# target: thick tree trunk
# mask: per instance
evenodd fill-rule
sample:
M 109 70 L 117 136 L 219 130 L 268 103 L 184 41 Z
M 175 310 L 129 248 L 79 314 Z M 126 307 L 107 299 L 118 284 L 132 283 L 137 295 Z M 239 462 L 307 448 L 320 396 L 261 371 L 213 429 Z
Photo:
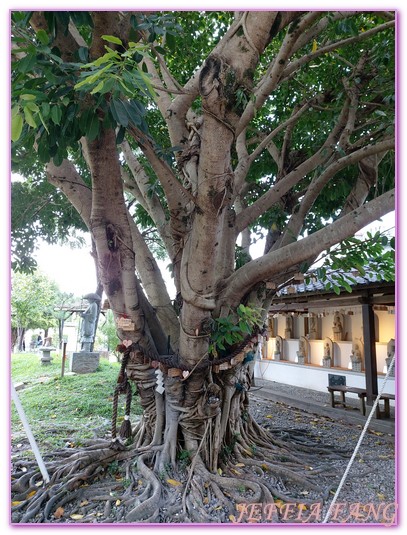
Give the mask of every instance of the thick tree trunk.
M 24 341 L 24 337 L 26 332 L 26 329 L 23 327 L 18 327 L 17 330 L 17 347 L 19 352 L 23 352 L 25 349 Z

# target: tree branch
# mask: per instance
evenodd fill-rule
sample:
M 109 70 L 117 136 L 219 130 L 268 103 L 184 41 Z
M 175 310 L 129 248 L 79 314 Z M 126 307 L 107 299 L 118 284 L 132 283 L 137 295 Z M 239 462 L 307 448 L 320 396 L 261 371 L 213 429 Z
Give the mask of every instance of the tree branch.
M 278 274 L 292 266 L 301 263 L 311 256 L 315 256 L 357 232 L 365 226 L 393 210 L 395 202 L 395 193 L 393 189 L 332 223 L 323 229 L 316 232 L 303 239 L 271 252 L 246 264 L 238 270 L 224 282 L 224 288 L 221 302 L 226 302 L 233 306 L 259 282 L 272 279 L 274 275 Z
M 311 182 L 302 200 L 298 211 L 292 217 L 278 246 L 282 247 L 296 240 L 301 229 L 306 215 L 312 207 L 315 201 L 319 196 L 322 190 L 337 173 L 344 168 L 367 159 L 374 155 L 380 154 L 394 148 L 395 143 L 393 139 L 389 139 L 378 143 L 374 145 L 369 145 L 350 154 L 341 158 L 327 167 L 327 169 Z M 351 206 L 351 210 L 359 207 L 365 199 L 373 183 L 369 182 L 369 186 L 366 191 L 366 182 L 360 179 L 357 181 L 358 187 L 358 191 L 361 186 L 360 182 L 364 183 L 363 191 L 365 192 L 365 196 L 358 195 L 359 202 Z M 349 212 L 348 209 L 345 213 Z
M 352 37 L 338 41 L 331 42 L 313 52 L 311 52 L 292 62 L 285 69 L 281 77 L 281 81 L 289 78 L 301 67 L 312 60 L 330 52 L 338 48 L 344 47 L 365 40 L 382 31 L 383 31 L 395 26 L 395 22 L 394 20 L 375 27 L 371 29 Z
M 141 279 L 142 285 L 153 308 L 154 308 L 160 323 L 165 332 L 171 337 L 172 348 L 176 351 L 179 337 L 179 322 L 172 304 L 163 278 L 161 272 L 155 259 L 148 247 L 134 220 L 129 216 L 129 220 L 135 254 L 135 259 L 136 269 Z
M 173 258 L 174 252 L 173 241 L 169 234 L 168 224 L 164 210 L 159 198 L 154 193 L 152 196 L 148 188 L 149 184 L 149 179 L 142 165 L 138 160 L 128 142 L 124 141 L 121 146 L 126 161 L 132 174 L 134 182 L 137 187 L 141 197 L 143 205 L 148 213 L 155 223 L 158 231 L 164 243 L 170 258 Z
M 46 171 L 49 182 L 62 191 L 75 208 L 88 228 L 90 230 L 90 221 L 92 201 L 92 194 L 91 189 L 87 186 L 71 161 L 65 159 L 60 166 L 56 166 L 51 160 L 46 167 Z
M 266 73 L 254 89 L 253 93 L 256 97 L 254 102 L 250 101 L 246 107 L 241 117 L 238 125 L 236 129 L 236 137 L 240 134 L 244 128 L 246 128 L 255 115 L 256 111 L 262 107 L 267 98 L 278 85 L 286 64 L 292 53 L 293 48 L 297 40 L 306 29 L 312 24 L 314 20 L 320 16 L 319 12 L 312 11 L 304 15 L 295 28 L 288 31 L 278 52 Z
M 264 194 L 251 205 L 242 212 L 237 223 L 237 233 L 239 233 L 273 205 L 277 202 L 295 185 L 319 165 L 323 164 L 328 161 L 330 157 L 334 152 L 334 147 L 338 138 L 341 133 L 346 122 L 349 110 L 349 98 L 345 103 L 335 126 L 328 136 L 325 142 L 317 152 L 290 172 L 273 186 Z

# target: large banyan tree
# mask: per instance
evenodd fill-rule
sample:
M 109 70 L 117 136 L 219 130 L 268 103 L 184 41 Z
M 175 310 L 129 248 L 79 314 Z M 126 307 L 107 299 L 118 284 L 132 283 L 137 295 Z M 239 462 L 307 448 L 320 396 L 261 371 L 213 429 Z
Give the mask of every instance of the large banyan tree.
M 101 440 L 80 451 L 61 451 L 61 458 L 49 463 L 51 480 L 34 499 L 17 505 L 15 521 L 32 522 L 47 521 L 60 503 L 87 489 L 80 486 L 114 459 L 125 463 L 129 482 L 122 521 L 175 521 L 209 521 L 227 520 L 235 502 L 268 502 L 278 497 L 287 501 L 305 487 L 323 499 L 329 490 L 321 470 L 308 471 L 309 455 L 322 456 L 323 451 L 272 434 L 256 424 L 249 411 L 248 392 L 252 381 L 253 355 L 264 327 L 268 307 L 277 290 L 308 269 L 321 253 L 345 242 L 349 250 L 342 261 L 361 269 L 378 243 L 357 250 L 356 231 L 394 209 L 394 40 L 395 14 L 391 12 L 304 11 L 186 12 L 48 12 L 12 12 L 12 111 L 13 167 L 28 179 L 20 187 L 28 193 L 43 187 L 74 207 L 91 236 L 98 274 L 117 324 L 123 356 L 116 392 L 111 440 Z M 172 301 L 155 258 L 166 252 L 177 297 Z M 137 427 L 131 426 L 128 413 L 135 384 L 144 413 Z M 14 492 L 25 493 L 38 479 L 35 470 L 15 475 Z M 124 394 L 127 408 L 122 427 L 116 431 L 118 396 Z M 254 259 L 250 256 L 250 244 L 264 236 L 264 254 Z M 62 220 L 66 213 L 56 201 L 43 209 L 54 209 L 54 220 Z M 219 506 L 210 510 L 212 496 Z M 34 232 L 38 225 L 30 225 L 25 231 Z

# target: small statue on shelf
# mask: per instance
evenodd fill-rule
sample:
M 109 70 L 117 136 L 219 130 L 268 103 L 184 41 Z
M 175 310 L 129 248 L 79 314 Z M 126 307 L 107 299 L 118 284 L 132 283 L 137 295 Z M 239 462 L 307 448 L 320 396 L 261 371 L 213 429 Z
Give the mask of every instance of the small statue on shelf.
M 334 318 L 333 329 L 333 337 L 334 341 L 342 341 L 343 339 L 343 319 L 342 314 L 338 313 L 340 312 L 335 312 Z

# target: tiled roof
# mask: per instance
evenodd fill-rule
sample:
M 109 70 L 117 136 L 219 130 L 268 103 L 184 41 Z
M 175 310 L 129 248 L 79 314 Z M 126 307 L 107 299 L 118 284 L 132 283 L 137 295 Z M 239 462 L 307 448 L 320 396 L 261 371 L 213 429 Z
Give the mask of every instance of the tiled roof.
M 305 282 L 301 283 L 293 284 L 286 286 L 276 293 L 279 296 L 294 294 L 302 294 L 321 291 L 326 291 L 325 285 L 326 284 L 317 279 L 315 275 L 311 275 L 311 280 L 307 285 Z M 383 282 L 382 278 L 375 273 L 371 272 L 366 272 L 364 276 L 362 276 L 357 272 L 352 272 L 350 273 L 342 273 L 341 276 L 346 279 L 346 280 L 350 286 L 354 286 L 365 285 L 378 282 Z M 327 279 L 338 285 L 338 281 L 332 278 L 328 272 L 327 274 Z M 349 275 L 352 278 L 348 278 Z

